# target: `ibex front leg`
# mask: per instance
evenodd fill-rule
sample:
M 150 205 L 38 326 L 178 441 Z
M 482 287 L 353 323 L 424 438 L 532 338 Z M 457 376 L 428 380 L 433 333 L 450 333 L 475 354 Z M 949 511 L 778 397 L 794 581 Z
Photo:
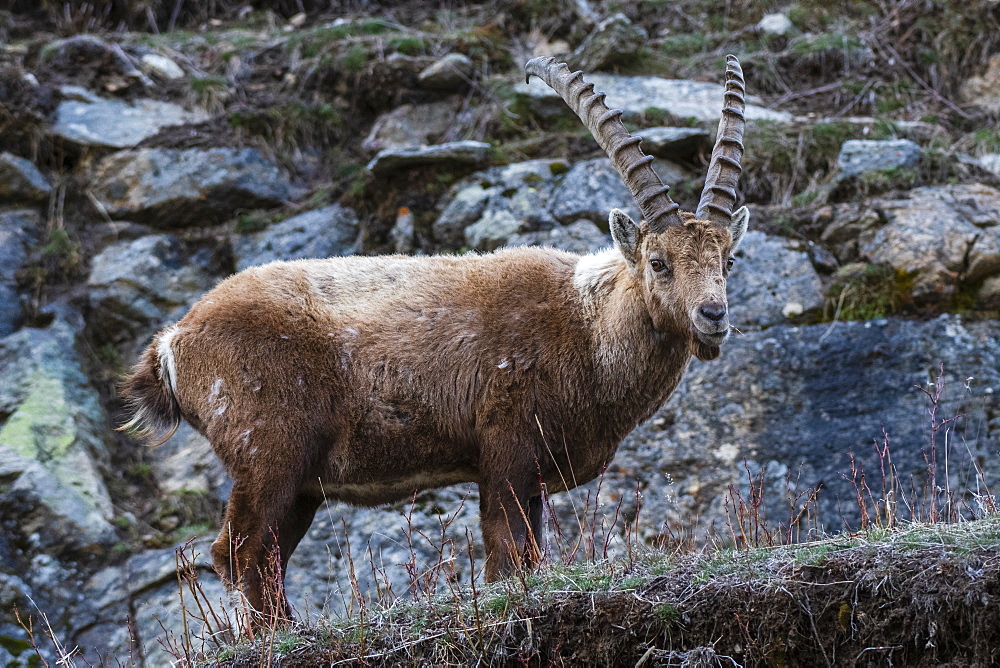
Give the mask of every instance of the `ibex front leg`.
M 524 456 L 526 452 L 535 452 L 531 449 L 524 450 L 525 444 L 517 443 L 517 454 L 510 453 L 509 436 L 507 447 L 502 452 L 507 456 L 488 457 L 481 464 L 482 478 L 479 485 L 481 526 L 487 560 L 485 573 L 487 581 L 495 581 L 512 573 L 517 569 L 534 567 L 541 558 L 542 530 L 542 503 L 537 462 L 533 456 Z

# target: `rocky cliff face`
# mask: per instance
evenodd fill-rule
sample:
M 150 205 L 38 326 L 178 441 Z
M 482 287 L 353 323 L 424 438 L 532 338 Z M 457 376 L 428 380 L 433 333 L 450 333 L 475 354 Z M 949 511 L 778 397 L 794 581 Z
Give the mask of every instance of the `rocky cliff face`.
M 996 9 L 934 9 L 929 20 L 902 11 L 860 32 L 858 18 L 795 2 L 781 15 L 740 8 L 723 24 L 693 1 L 680 14 L 653 12 L 634 2 L 621 14 L 601 16 L 595 2 L 505 3 L 501 10 L 475 5 L 443 15 L 420 2 L 363 16 L 312 7 L 304 14 L 258 11 L 212 17 L 187 9 L 146 33 L 152 13 L 120 16 L 135 32 L 102 33 L 100 16 L 51 17 L 41 10 L 0 15 L 0 150 L 0 664 L 28 665 L 33 652 L 14 613 L 45 616 L 57 636 L 92 662 L 129 658 L 150 667 L 166 662 L 155 638 L 183 626 L 173 547 L 193 539 L 195 567 L 210 599 L 225 597 L 205 557 L 230 485 L 205 439 L 185 424 L 170 442 L 152 451 L 114 431 L 123 414 L 114 383 L 158 329 L 179 318 L 198 297 L 232 272 L 274 260 L 381 253 L 488 252 L 506 245 L 548 245 L 583 254 L 610 245 L 606 216 L 614 206 L 639 215 L 618 175 L 575 119 L 536 82 L 525 87 L 518 67 L 528 56 L 555 53 L 599 71 L 592 78 L 644 138 L 656 170 L 688 209 L 696 201 L 721 102 L 717 54 L 732 50 L 743 58 L 752 98 L 742 192 L 754 215 L 728 286 L 734 324 L 739 328 L 715 363 L 695 363 L 663 409 L 626 439 L 602 479 L 550 499 L 547 553 L 557 560 L 582 539 L 579 555 L 621 552 L 630 540 L 652 545 L 717 536 L 739 541 L 751 513 L 798 535 L 849 528 L 886 513 L 927 518 L 931 495 L 939 512 L 970 516 L 983 512 L 1000 482 L 1000 181 L 992 171 L 1000 145 L 987 79 L 998 69 L 963 53 L 941 52 L 934 93 L 899 84 L 927 67 L 909 41 L 891 42 L 911 66 L 902 70 L 876 47 L 903 34 L 930 41 L 921 18 L 979 37 L 976 48 L 997 51 Z M 430 568 L 467 582 L 478 557 L 478 497 L 473 486 L 424 492 L 410 504 L 372 510 L 329 504 L 293 558 L 287 586 L 299 614 L 336 614 L 379 587 L 403 596 Z M 886 484 L 896 505 L 878 506 Z

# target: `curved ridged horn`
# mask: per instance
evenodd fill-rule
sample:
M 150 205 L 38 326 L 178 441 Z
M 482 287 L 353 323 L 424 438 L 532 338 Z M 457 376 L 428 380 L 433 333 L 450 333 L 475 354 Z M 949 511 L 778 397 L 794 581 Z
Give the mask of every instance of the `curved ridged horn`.
M 582 72 L 570 72 L 568 66 L 551 57 L 537 57 L 525 64 L 526 82 L 533 75 L 537 76 L 555 91 L 579 117 L 611 160 L 635 199 L 643 216 L 653 231 L 660 232 L 670 225 L 682 223 L 677 206 L 667 193 L 671 187 L 663 184 L 650 165 L 653 157 L 644 155 L 638 146 L 641 139 L 630 134 L 619 119 L 623 111 L 609 109 L 604 102 L 605 93 L 595 93 L 593 84 L 584 82 Z
M 740 162 L 744 149 L 742 141 L 746 124 L 745 111 L 745 83 L 740 63 L 734 55 L 727 55 L 727 62 L 724 104 L 718 130 L 717 141 L 711 157 L 704 189 L 695 214 L 696 218 L 710 221 L 728 228 L 736 201 L 736 187 L 742 170 Z

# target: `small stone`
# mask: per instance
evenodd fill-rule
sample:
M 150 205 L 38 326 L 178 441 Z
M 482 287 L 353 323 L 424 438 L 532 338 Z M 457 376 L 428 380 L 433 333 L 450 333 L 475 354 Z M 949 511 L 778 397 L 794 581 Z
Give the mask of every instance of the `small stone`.
M 473 62 L 468 56 L 458 53 L 451 53 L 422 70 L 418 76 L 418 82 L 422 87 L 434 90 L 449 91 L 461 90 L 467 86 L 472 75 L 473 67 Z
M 789 302 L 782 309 L 782 315 L 787 318 L 800 315 L 804 312 L 804 308 L 802 304 L 795 302 Z
M 39 202 L 47 200 L 51 190 L 51 186 L 34 164 L 27 160 L 4 151 L 0 156 L 0 201 L 34 201 Z
M 867 171 L 892 169 L 896 168 L 913 169 L 918 165 L 922 152 L 920 146 L 911 140 L 902 139 L 900 140 L 848 140 L 843 143 L 838 159 L 839 176 L 844 177 L 854 176 Z
M 993 113 L 1000 111 L 1000 53 L 990 56 L 985 73 L 980 76 L 970 77 L 960 88 L 961 97 L 964 102 L 982 107 Z
M 821 274 L 830 274 L 836 271 L 839 265 L 837 259 L 830 251 L 819 245 L 810 241 L 807 252 L 814 268 Z
M 634 24 L 622 13 L 617 13 L 600 22 L 569 57 L 568 61 L 572 70 L 579 69 L 589 72 L 601 70 L 614 66 L 630 62 L 648 41 L 649 37 L 645 29 Z
M 390 232 L 390 236 L 393 241 L 395 252 L 405 254 L 411 253 L 415 245 L 414 217 L 412 211 L 406 207 L 400 207 L 397 213 L 397 217 L 393 227 Z
M 490 145 L 484 142 L 472 141 L 457 141 L 425 147 L 406 149 L 386 149 L 379 152 L 367 165 L 367 170 L 378 177 L 403 169 L 431 165 L 438 167 L 446 167 L 450 165 L 466 167 L 484 163 L 489 159 Z
M 767 34 L 774 35 L 784 35 L 794 31 L 794 25 L 790 19 L 785 15 L 780 13 L 772 13 L 764 16 L 757 24 L 758 29 Z
M 99 96 L 82 86 L 67 84 L 59 87 L 60 96 L 66 100 L 71 100 L 88 103 L 100 103 L 106 99 Z
M 169 80 L 173 80 L 183 78 L 185 74 L 184 70 L 175 62 L 169 58 L 158 54 L 145 54 L 141 59 L 142 63 L 148 71 Z

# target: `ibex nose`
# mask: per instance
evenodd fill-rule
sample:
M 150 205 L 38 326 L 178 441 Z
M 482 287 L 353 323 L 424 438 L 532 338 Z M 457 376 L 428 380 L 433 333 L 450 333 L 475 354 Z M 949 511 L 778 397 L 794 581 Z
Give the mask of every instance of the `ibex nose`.
M 700 306 L 699 311 L 703 317 L 712 322 L 719 322 L 726 316 L 727 312 L 725 305 L 718 303 L 713 303 L 709 302 Z

